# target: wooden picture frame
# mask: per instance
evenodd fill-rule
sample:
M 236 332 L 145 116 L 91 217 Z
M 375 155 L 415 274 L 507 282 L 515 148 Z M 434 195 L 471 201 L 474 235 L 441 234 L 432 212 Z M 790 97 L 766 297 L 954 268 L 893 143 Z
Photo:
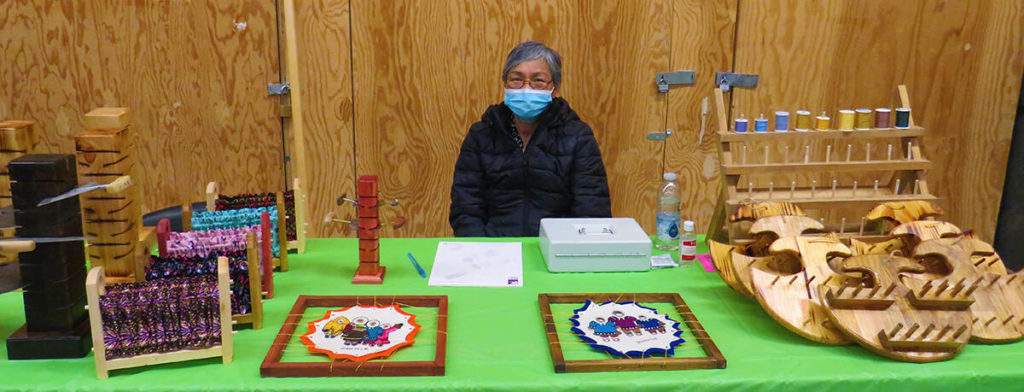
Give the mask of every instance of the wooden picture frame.
M 445 374 L 448 304 L 447 296 L 314 296 L 300 295 L 296 301 L 260 367 L 260 377 L 354 377 L 393 376 L 441 376 Z M 396 304 L 399 303 L 409 306 L 438 308 L 438 312 L 435 356 L 433 361 L 389 361 L 385 360 L 360 362 L 346 361 L 316 362 L 298 362 L 288 363 L 280 361 L 288 344 L 292 339 L 306 309 L 310 307 L 344 307 L 365 305 Z
M 678 293 L 586 293 L 564 294 L 542 294 L 537 295 L 554 366 L 555 373 L 601 372 L 622 371 L 654 370 L 724 369 L 727 361 Z M 550 304 L 583 304 L 588 300 L 597 303 L 609 302 L 671 303 L 679 314 L 704 351 L 708 355 L 704 357 L 678 358 L 628 358 L 604 360 L 565 360 L 553 317 Z

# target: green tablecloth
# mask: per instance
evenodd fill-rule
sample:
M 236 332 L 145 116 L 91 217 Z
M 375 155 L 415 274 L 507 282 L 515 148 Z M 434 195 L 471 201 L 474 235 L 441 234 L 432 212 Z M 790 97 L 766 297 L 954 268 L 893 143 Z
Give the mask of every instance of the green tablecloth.
M 639 391 L 670 390 L 870 390 L 875 389 L 954 390 L 1024 389 L 1024 344 L 995 346 L 969 345 L 956 359 L 942 363 L 914 364 L 890 361 L 856 346 L 833 347 L 816 344 L 783 329 L 756 304 L 729 290 L 716 275 L 699 267 L 659 270 L 642 273 L 547 273 L 535 237 L 508 241 L 523 241 L 524 288 L 475 288 L 429 287 L 408 262 L 405 252 L 412 252 L 429 273 L 439 239 L 382 239 L 381 260 L 388 269 L 384 285 L 353 286 L 350 282 L 356 265 L 356 239 L 310 239 L 306 254 L 290 257 L 291 272 L 275 274 L 276 297 L 265 304 L 265 328 L 259 331 L 243 328 L 235 336 L 235 361 L 225 366 L 215 359 L 113 371 L 109 380 L 96 380 L 92 356 L 71 360 L 6 361 L 6 348 L 0 348 L 0 390 L 68 391 L 73 390 L 292 390 L 299 391 L 328 390 L 613 390 L 629 388 Z M 448 295 L 450 304 L 446 375 L 442 377 L 282 378 L 259 378 L 259 367 L 286 315 L 299 295 Z M 729 361 L 726 370 L 703 370 L 554 374 L 536 299 L 539 293 L 572 293 L 577 292 L 679 292 Z M 21 293 L 0 294 L 0 336 L 7 336 L 24 323 Z

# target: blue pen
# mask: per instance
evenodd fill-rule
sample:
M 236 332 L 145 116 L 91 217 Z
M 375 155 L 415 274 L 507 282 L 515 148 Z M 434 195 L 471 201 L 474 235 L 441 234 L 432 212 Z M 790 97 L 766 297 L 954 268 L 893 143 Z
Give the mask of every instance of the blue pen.
M 426 278 L 427 278 L 427 276 L 425 272 L 411 253 L 407 253 L 408 257 L 413 265 L 416 269 L 421 277 Z

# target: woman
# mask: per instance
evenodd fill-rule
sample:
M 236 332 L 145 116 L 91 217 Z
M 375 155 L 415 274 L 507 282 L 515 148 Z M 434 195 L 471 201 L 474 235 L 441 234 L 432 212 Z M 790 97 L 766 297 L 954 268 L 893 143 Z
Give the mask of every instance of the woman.
M 611 216 L 609 193 L 604 165 L 592 131 L 558 94 L 561 81 L 561 58 L 555 51 L 538 42 L 531 41 L 519 44 L 508 54 L 502 74 L 505 91 L 504 103 L 489 106 L 479 122 L 472 125 L 463 142 L 455 168 L 449 220 L 456 236 L 490 237 L 495 236 L 537 236 L 540 219 L 548 217 L 607 217 Z

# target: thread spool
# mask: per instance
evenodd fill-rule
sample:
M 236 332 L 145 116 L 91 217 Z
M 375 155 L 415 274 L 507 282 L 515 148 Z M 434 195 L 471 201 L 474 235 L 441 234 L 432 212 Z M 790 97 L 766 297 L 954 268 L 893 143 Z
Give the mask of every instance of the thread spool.
M 796 113 L 796 126 L 795 130 L 801 132 L 805 132 L 809 130 L 811 125 L 811 112 L 804 110 L 798 110 Z
M 826 112 L 822 112 L 822 114 L 816 117 L 815 129 L 823 131 L 830 129 L 830 124 L 831 118 L 824 113 Z
M 856 110 L 855 126 L 857 130 L 869 130 L 872 125 L 872 109 L 861 108 Z
M 876 108 L 875 111 L 875 128 L 882 129 L 888 129 L 890 126 L 891 109 L 887 108 Z
M 742 116 L 734 120 L 734 132 L 739 133 L 746 133 L 748 129 L 749 121 Z
M 911 108 L 896 108 L 896 112 L 895 123 L 894 128 L 899 129 L 907 129 L 910 127 L 909 120 L 910 122 Z
M 787 132 L 789 128 L 789 112 L 785 111 L 775 111 L 775 132 Z
M 767 132 L 768 119 L 764 117 L 763 112 L 759 117 L 755 119 L 755 126 L 754 130 L 758 133 L 762 133 Z
M 839 125 L 838 129 L 842 131 L 852 131 L 854 127 L 855 121 L 855 111 L 851 110 L 844 110 L 839 110 Z

